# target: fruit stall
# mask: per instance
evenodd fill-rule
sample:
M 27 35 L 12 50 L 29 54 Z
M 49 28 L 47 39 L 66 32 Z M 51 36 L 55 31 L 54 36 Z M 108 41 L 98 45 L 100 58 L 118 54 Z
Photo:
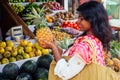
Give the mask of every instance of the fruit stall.
M 48 73 L 50 64 L 53 59 L 52 51 L 48 49 L 45 49 L 40 46 L 39 46 L 38 42 L 44 45 L 44 42 L 40 39 L 43 39 L 47 41 L 51 41 L 53 37 L 55 37 L 57 41 L 59 46 L 63 49 L 67 49 L 74 41 L 77 37 L 83 33 L 84 32 L 79 31 L 80 29 L 78 24 L 77 23 L 77 16 L 73 13 L 65 9 L 60 3 L 56 2 L 56 0 L 10 0 L 6 1 L 2 0 L 1 2 L 0 0 L 1 5 L 3 8 L 3 14 L 2 18 L 4 18 L 1 28 L 3 32 L 3 40 L 0 41 L 0 79 L 19 80 L 25 78 L 28 80 L 48 80 Z M 120 42 L 117 40 L 112 40 L 110 44 L 110 53 L 106 55 L 105 54 L 106 61 L 106 65 L 114 70 L 118 73 L 120 72 Z

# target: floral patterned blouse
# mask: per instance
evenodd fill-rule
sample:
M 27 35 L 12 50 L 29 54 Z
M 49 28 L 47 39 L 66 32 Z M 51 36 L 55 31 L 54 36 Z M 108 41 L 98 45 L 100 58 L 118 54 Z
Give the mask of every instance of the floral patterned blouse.
M 93 48 L 95 48 L 97 53 L 96 56 L 96 62 L 100 63 L 99 64 L 104 66 L 105 65 L 103 53 L 104 53 L 103 51 L 103 47 L 101 41 L 94 36 L 92 35 L 85 35 L 87 36 L 82 36 L 77 39 L 74 43 L 73 46 L 68 49 L 69 50 L 63 51 L 63 56 L 70 56 L 70 59 L 67 61 L 63 58 L 60 59 L 57 63 L 54 70 L 54 74 L 61 78 L 63 80 L 69 80 L 73 77 L 78 74 L 82 71 L 86 64 L 90 64 L 92 61 L 92 57 L 93 53 L 91 52 L 93 52 L 91 46 L 87 41 L 85 43 L 85 41 L 83 42 L 84 39 L 88 39 L 92 41 L 94 43 L 92 43 L 95 47 Z
M 97 51 L 96 60 L 99 64 L 104 66 L 105 65 L 104 58 L 104 53 L 102 44 L 100 40 L 94 36 L 92 35 L 85 35 L 87 36 L 82 36 L 77 39 L 74 44 L 71 48 L 69 54 L 67 55 L 71 57 L 75 54 L 76 54 L 80 57 L 78 58 L 82 58 L 80 59 L 86 63 L 86 64 L 90 64 L 92 60 L 92 53 L 93 55 L 92 50 L 89 43 L 88 42 L 84 42 L 81 40 L 87 39 L 91 40 L 93 43 L 95 47 L 94 47 L 96 50 Z

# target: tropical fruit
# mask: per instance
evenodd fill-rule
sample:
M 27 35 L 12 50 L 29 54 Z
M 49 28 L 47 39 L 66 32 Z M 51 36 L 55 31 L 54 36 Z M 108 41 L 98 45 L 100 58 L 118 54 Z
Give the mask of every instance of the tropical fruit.
M 25 52 L 30 53 L 32 51 L 32 47 L 26 46 L 25 48 Z
M 21 73 L 17 76 L 16 80 L 32 80 L 32 76 L 30 74 L 26 73 Z
M 7 39 L 6 43 L 8 47 L 10 47 L 14 46 L 14 43 L 12 41 L 8 40 Z
M 53 38 L 53 37 L 52 33 L 47 24 L 47 22 L 45 18 L 44 11 L 45 11 L 45 7 L 44 7 L 38 12 L 34 9 L 36 8 L 32 8 L 32 13 L 34 14 L 27 14 L 25 18 L 26 19 L 32 19 L 33 24 L 37 25 L 36 26 L 36 36 L 38 40 L 38 42 L 42 45 L 44 45 L 44 41 L 42 40 L 44 40 L 48 42 L 52 42 Z
M 24 47 L 19 46 L 18 49 L 18 54 L 20 54 L 20 55 L 24 53 Z
M 49 49 L 43 49 L 41 50 L 43 55 L 45 55 L 49 54 Z
M 35 53 L 37 57 L 38 56 L 41 56 L 42 54 L 41 50 L 37 49 Z
M 6 64 L 3 68 L 2 71 L 4 76 L 9 79 L 11 80 L 15 80 L 15 79 L 17 76 L 19 72 L 19 68 L 17 64 L 13 63 L 8 63 L 10 64 Z
M 37 63 L 38 67 L 42 67 L 45 68 L 49 70 L 50 64 L 53 59 L 53 56 L 49 54 L 48 55 L 44 55 L 39 57 L 37 61 Z
M 20 40 L 20 45 L 22 46 L 26 46 L 28 42 L 25 40 Z
M 3 74 L 4 73 L 0 72 L 0 80 L 3 80 Z
M 4 50 L 8 51 L 12 51 L 12 47 L 10 46 L 8 46 L 4 48 L 6 49 Z
M 35 53 L 34 52 L 30 52 L 29 54 L 30 58 L 35 57 Z
M 33 75 L 34 79 L 35 80 L 48 80 L 48 70 L 44 68 L 38 68 Z
M 15 45 L 14 47 L 13 45 L 12 50 L 17 51 L 17 47 Z
M 16 60 L 16 58 L 14 57 L 10 57 L 9 60 L 11 62 L 15 62 Z
M 30 57 L 28 53 L 23 53 L 25 54 L 22 54 L 24 59 L 26 59 L 30 58 Z
M 37 63 L 33 60 L 29 60 L 25 62 L 21 65 L 20 70 L 20 72 L 25 72 L 31 74 L 32 74 L 36 71 L 37 67 Z
M 23 60 L 23 56 L 21 55 L 17 55 L 16 58 L 17 61 L 22 60 Z
M 7 58 L 3 58 L 1 62 L 2 64 L 6 64 L 10 62 L 9 61 Z
M 2 41 L 0 41 L 0 47 L 1 47 L 5 48 L 6 46 L 6 42 Z
M 38 42 L 42 45 L 44 45 L 44 42 L 41 40 L 44 40 L 48 42 L 52 42 L 53 36 L 49 28 L 44 26 L 44 28 L 42 25 L 42 28 L 37 29 L 36 36 L 38 38 Z
M 37 18 L 32 21 L 35 23 L 37 31 L 36 32 L 36 37 L 38 38 L 38 42 L 42 45 L 44 45 L 44 42 L 41 40 L 44 39 L 46 41 L 51 42 L 53 38 L 52 32 L 51 31 L 48 27 L 47 23 L 45 22 L 47 22 L 44 15 L 41 15 L 45 13 L 43 13 L 44 11 L 44 9 L 41 9 L 41 13 L 37 13 L 37 10 L 36 12 L 34 8 L 33 10 L 38 16 L 39 14 L 39 17 L 35 17 Z M 38 20 L 39 20 L 39 21 L 38 22 Z
M 11 56 L 11 52 L 10 51 L 6 51 L 3 55 L 5 58 L 9 58 Z
M 6 50 L 2 47 L 0 47 L 0 54 L 3 54 L 5 51 Z
M 42 50 L 43 49 L 39 44 L 37 41 L 34 45 L 36 49 L 38 49 Z
M 28 42 L 27 45 L 27 47 L 33 47 L 33 43 L 32 42 Z

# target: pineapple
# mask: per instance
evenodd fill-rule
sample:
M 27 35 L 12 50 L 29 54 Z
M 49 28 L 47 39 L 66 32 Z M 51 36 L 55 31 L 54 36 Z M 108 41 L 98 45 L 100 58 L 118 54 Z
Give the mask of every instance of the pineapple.
M 41 40 L 43 39 L 48 42 L 52 42 L 53 38 L 53 37 L 52 33 L 48 27 L 44 27 L 37 29 L 36 36 L 38 38 L 38 42 L 42 45 L 44 45 L 44 42 Z
M 44 46 L 44 42 L 42 41 L 43 39 L 48 42 L 52 42 L 53 38 L 53 37 L 52 33 L 47 24 L 47 22 L 45 18 L 44 11 L 45 11 L 44 6 L 41 10 L 40 9 L 38 13 L 33 7 L 32 9 L 32 13 L 34 14 L 27 14 L 25 18 L 23 19 L 31 19 L 32 22 L 34 22 L 32 23 L 36 25 L 36 30 L 37 28 L 36 32 L 36 36 L 38 40 L 39 43 Z

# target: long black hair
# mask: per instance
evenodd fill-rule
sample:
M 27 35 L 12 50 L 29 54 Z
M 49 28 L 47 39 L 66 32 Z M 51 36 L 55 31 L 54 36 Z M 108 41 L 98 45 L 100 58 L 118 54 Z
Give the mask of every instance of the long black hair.
M 80 14 L 84 17 L 85 20 L 91 23 L 91 27 L 94 35 L 95 36 L 102 42 L 104 50 L 107 51 L 111 48 L 110 47 L 109 43 L 112 38 L 112 32 L 109 24 L 108 17 L 107 13 L 102 3 L 100 3 L 96 1 L 91 1 L 87 2 L 79 6 L 77 10 L 79 13 Z

